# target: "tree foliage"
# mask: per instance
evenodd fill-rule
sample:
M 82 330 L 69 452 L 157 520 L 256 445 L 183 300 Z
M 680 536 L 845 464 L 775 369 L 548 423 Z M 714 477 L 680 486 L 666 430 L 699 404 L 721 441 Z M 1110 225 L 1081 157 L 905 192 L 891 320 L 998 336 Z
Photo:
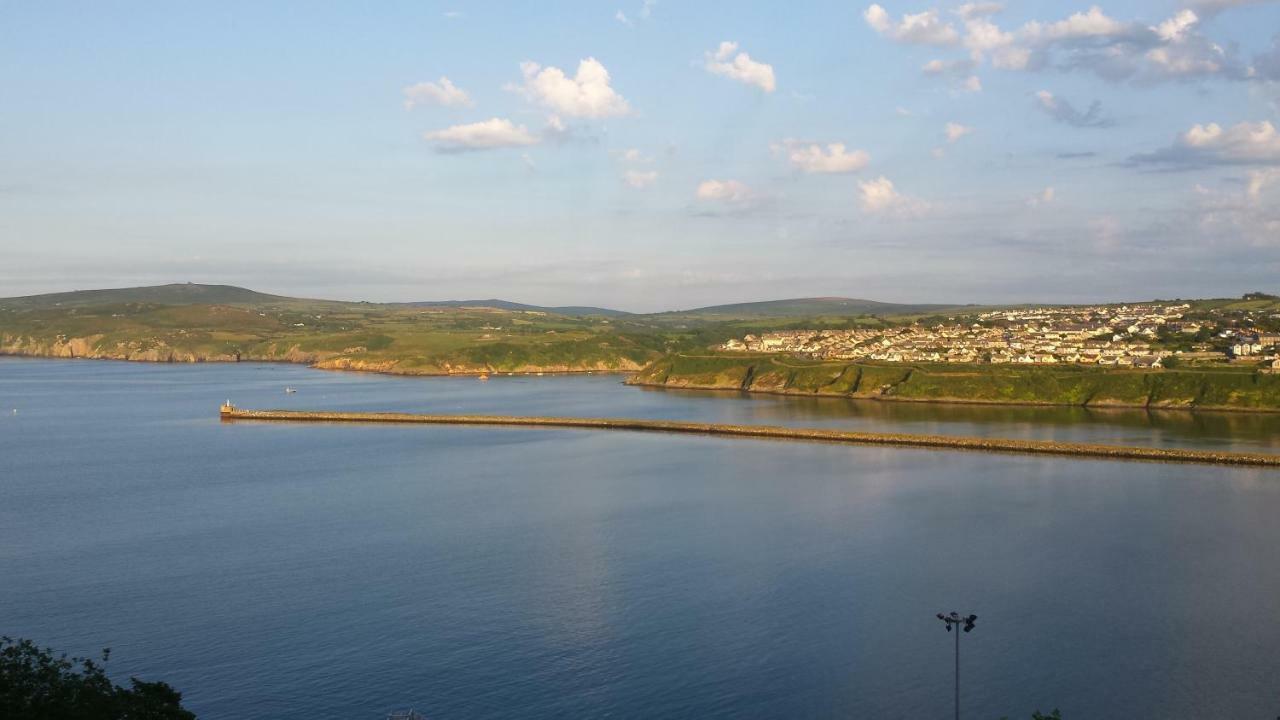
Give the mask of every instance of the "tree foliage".
M 146 682 L 133 677 L 129 688 L 116 685 L 106 676 L 105 665 L 109 657 L 109 649 L 103 651 L 100 660 L 56 654 L 49 648 L 42 649 L 29 640 L 0 637 L 0 717 L 12 720 L 194 720 L 196 716 L 181 707 L 181 694 L 165 682 Z

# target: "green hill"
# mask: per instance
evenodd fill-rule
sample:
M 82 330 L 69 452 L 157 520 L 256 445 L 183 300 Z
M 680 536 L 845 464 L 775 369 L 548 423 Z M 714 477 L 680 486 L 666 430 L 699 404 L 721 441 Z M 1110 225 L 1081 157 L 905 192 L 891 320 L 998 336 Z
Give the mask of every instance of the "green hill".
M 190 305 L 199 304 L 238 305 L 271 303 L 292 300 L 284 297 L 266 294 L 234 286 L 186 283 L 127 288 L 86 290 L 7 298 L 0 298 L 0 306 L 32 308 L 83 307 L 129 303 L 144 303 L 160 305 Z
M 647 317 L 658 319 L 729 320 L 760 318 L 879 315 L 904 315 L 940 312 L 961 307 L 956 305 L 934 304 L 911 304 L 889 303 L 863 299 L 835 297 L 817 297 L 741 303 L 712 306 L 680 311 L 653 314 Z
M 406 303 L 409 307 L 484 308 L 488 308 L 526 312 L 541 312 L 569 316 L 593 316 L 616 317 L 631 315 L 631 313 L 607 308 L 588 306 L 542 306 L 532 305 L 498 299 L 480 300 L 425 301 Z

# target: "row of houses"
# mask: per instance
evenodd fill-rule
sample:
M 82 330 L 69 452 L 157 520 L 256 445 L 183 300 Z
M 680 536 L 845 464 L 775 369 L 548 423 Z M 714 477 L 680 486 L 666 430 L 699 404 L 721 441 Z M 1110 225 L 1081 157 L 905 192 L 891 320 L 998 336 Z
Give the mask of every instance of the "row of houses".
M 1189 305 L 1098 306 L 1079 308 L 1040 308 L 993 311 L 977 316 L 979 321 L 969 324 L 949 323 L 926 327 L 918 324 L 896 328 L 875 328 L 840 330 L 801 330 L 770 332 L 727 341 L 720 350 L 789 353 L 824 359 L 866 359 L 890 362 L 932 362 L 1022 364 L 1082 363 L 1126 367 L 1160 367 L 1168 352 L 1153 350 L 1150 343 L 1164 326 L 1179 322 L 1176 332 L 1197 332 L 1200 325 L 1180 321 Z

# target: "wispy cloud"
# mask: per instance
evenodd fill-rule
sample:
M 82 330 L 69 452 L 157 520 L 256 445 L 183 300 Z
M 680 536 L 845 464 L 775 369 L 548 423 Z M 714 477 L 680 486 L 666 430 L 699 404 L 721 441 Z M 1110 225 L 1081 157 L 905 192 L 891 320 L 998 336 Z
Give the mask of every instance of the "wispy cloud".
M 1114 126 L 1114 121 L 1107 117 L 1103 116 L 1101 102 L 1096 100 L 1092 102 L 1087 110 L 1082 112 L 1077 109 L 1066 99 L 1058 97 L 1046 90 L 1036 92 L 1036 104 L 1039 109 L 1058 122 L 1081 128 L 1104 128 Z
M 806 173 L 849 173 L 856 172 L 866 167 L 870 160 L 869 154 L 863 150 L 849 150 L 844 143 L 837 142 L 824 145 L 812 142 L 806 142 L 788 138 L 771 145 L 771 150 L 777 155 L 785 156 L 792 167 Z
M 1280 133 L 1270 121 L 1244 122 L 1225 128 L 1215 123 L 1194 126 L 1177 136 L 1172 144 L 1153 152 L 1130 156 L 1129 163 L 1136 165 L 1159 165 L 1177 168 L 1189 168 L 1222 165 L 1280 165 Z
M 659 174 L 656 170 L 637 170 L 634 169 L 624 172 L 623 177 L 625 183 L 635 189 L 644 189 L 650 187 L 657 181 Z
M 944 134 L 948 143 L 954 143 L 962 138 L 975 132 L 973 127 L 967 126 L 954 122 L 948 122 L 944 128 Z
M 748 185 L 737 180 L 730 179 L 726 180 L 710 179 L 702 182 L 696 187 L 695 196 L 698 200 L 723 203 L 740 206 L 752 204 L 757 200 L 758 196 Z
M 772 93 L 776 88 L 774 69 L 771 65 L 754 60 L 745 52 L 738 52 L 738 43 L 724 40 L 715 51 L 706 53 L 704 67 L 708 72 L 758 87 L 766 93 Z
M 539 138 L 532 134 L 522 125 L 517 126 L 509 120 L 495 117 L 488 120 L 469 124 L 456 125 L 440 130 L 424 133 L 423 137 L 434 144 L 439 152 L 452 153 L 534 145 L 540 142 Z
M 417 106 L 431 104 L 449 107 L 458 106 L 473 107 L 474 102 L 468 93 L 457 87 L 453 83 L 448 77 L 442 76 L 435 82 L 423 82 L 403 88 L 404 104 L 405 109 L 411 109 Z
M 883 176 L 858 183 L 860 206 L 865 213 L 884 217 L 901 218 L 915 217 L 926 213 L 930 207 L 927 202 L 901 193 L 897 190 L 893 182 Z
M 946 46 L 959 44 L 960 34 L 948 23 L 941 20 L 937 10 L 929 10 L 914 14 L 906 14 L 896 20 L 880 4 L 872 4 L 864 12 L 863 17 L 867 24 L 878 33 L 899 42 L 911 44 Z
M 1243 80 L 1257 79 L 1259 75 L 1236 56 L 1232 48 L 1212 41 L 1200 31 L 1209 6 L 1222 7 L 1243 4 L 1237 0 L 1211 0 L 1193 9 L 1185 8 L 1152 24 L 1114 19 L 1096 5 L 1054 21 L 1033 20 L 1013 29 L 1003 28 L 990 17 L 998 11 L 994 4 L 967 4 L 956 10 L 961 22 L 960 29 L 932 9 L 894 19 L 880 4 L 869 5 L 864 13 L 865 22 L 883 36 L 900 43 L 944 47 L 964 47 L 970 61 L 979 65 L 989 62 L 993 67 L 1008 70 L 1038 71 L 1048 69 L 1091 72 L 1110 81 L 1131 80 L 1144 83 L 1210 77 Z

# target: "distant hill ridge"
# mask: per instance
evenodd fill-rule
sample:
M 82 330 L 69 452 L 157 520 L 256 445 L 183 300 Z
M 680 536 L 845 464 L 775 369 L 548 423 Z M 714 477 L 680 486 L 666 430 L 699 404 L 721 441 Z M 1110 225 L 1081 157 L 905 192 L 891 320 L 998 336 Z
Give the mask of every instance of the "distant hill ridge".
M 577 316 L 599 315 L 604 316 L 620 316 L 633 314 L 625 311 L 589 306 L 539 306 L 498 299 L 488 299 L 484 300 L 468 300 L 422 301 L 405 303 L 401 304 L 412 307 L 472 307 L 491 308 L 515 311 L 547 312 L 564 315 Z
M 890 303 L 864 299 L 839 297 L 814 297 L 728 304 L 655 314 L 669 316 L 700 316 L 717 315 L 731 317 L 774 317 L 925 313 L 957 308 L 959 305 L 935 304 Z
M 643 317 L 674 319 L 756 317 L 851 316 L 870 314 L 904 314 L 933 312 L 961 307 L 956 305 L 889 303 L 863 299 L 836 297 L 816 297 L 728 304 L 649 314 L 640 314 L 593 306 L 539 306 L 499 299 L 424 301 L 400 303 L 378 303 L 390 306 L 412 307 L 491 308 L 513 311 L 533 311 L 572 316 Z M 126 288 L 85 290 L 7 298 L 0 298 L 0 305 L 11 307 L 81 307 L 122 303 L 150 303 L 164 305 L 219 304 L 224 305 L 252 305 L 300 302 L 353 303 L 359 301 L 311 300 L 263 293 L 235 286 L 188 283 Z
M 0 298 L 1 305 L 30 307 L 85 306 L 121 303 L 150 303 L 166 305 L 207 304 L 253 304 L 286 301 L 292 298 L 267 294 L 229 285 L 213 285 L 190 283 L 175 283 L 165 285 L 124 288 L 84 290 L 7 298 Z

